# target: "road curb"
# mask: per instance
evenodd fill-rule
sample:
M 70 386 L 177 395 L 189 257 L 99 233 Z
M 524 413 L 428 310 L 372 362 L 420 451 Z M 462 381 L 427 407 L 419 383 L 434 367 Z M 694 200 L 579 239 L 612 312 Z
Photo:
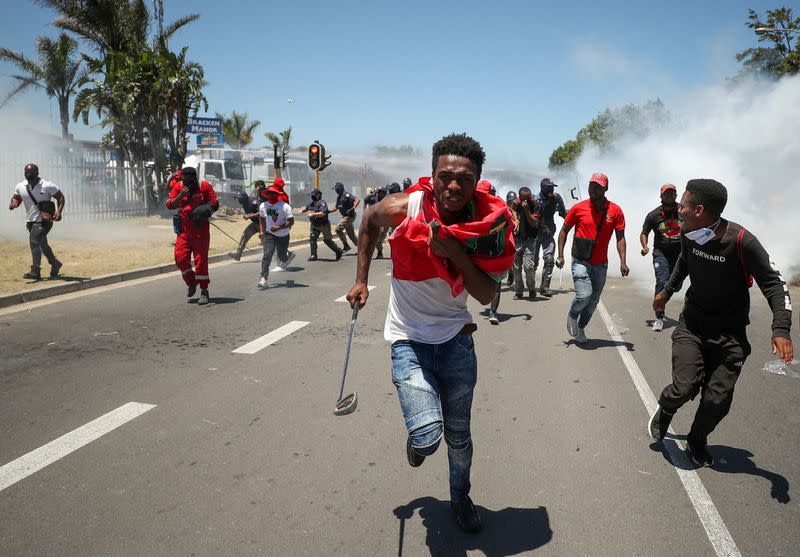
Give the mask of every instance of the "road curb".
M 168 263 L 105 275 L 81 281 L 33 290 L 14 293 L 0 296 L 0 308 L 8 307 L 60 295 L 76 292 L 107 285 L 177 271 L 174 263 Z M 209 256 L 209 264 L 230 259 L 226 253 Z M 308 238 L 290 241 L 289 246 L 292 247 L 308 243 Z M 244 249 L 243 255 L 252 255 L 261 251 L 260 247 Z

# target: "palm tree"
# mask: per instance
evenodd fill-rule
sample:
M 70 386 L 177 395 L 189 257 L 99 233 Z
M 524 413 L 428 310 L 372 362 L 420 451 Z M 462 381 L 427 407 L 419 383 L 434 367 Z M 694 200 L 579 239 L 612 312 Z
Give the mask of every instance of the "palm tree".
M 234 149 L 240 149 L 245 147 L 251 143 L 253 139 L 253 132 L 260 124 L 259 120 L 248 121 L 247 113 L 239 114 L 234 110 L 229 118 L 217 112 L 216 117 L 222 120 L 222 129 L 225 143 Z
M 290 149 L 290 144 L 292 128 L 291 126 L 277 134 L 270 132 L 265 133 L 265 137 L 280 154 L 282 163 L 285 165 L 285 161 Z M 275 169 L 275 176 L 276 178 L 281 176 L 281 168 L 277 167 Z
M 63 32 L 54 40 L 47 37 L 38 37 L 36 45 L 39 61 L 28 59 L 24 54 L 4 48 L 0 48 L 0 59 L 14 63 L 24 74 L 12 76 L 18 81 L 18 85 L 0 102 L 0 109 L 17 94 L 33 86 L 43 89 L 49 97 L 55 98 L 58 104 L 63 139 L 69 138 L 69 101 L 88 72 L 82 65 L 82 60 L 76 56 L 78 46 L 77 42 Z

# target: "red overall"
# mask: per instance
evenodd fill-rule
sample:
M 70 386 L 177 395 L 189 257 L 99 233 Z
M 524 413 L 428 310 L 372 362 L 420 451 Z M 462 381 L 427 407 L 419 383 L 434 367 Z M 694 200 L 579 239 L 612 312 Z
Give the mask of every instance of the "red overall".
M 181 232 L 176 238 L 174 253 L 175 262 L 187 285 L 198 284 L 201 289 L 207 289 L 210 281 L 208 273 L 208 255 L 210 243 L 209 221 L 203 219 L 198 222 L 193 221 L 189 217 L 193 209 L 200 205 L 211 203 L 217 208 L 219 204 L 217 196 L 212 186 L 206 181 L 201 182 L 199 188 L 187 196 L 178 198 L 184 185 L 179 181 L 175 181 L 170 196 L 166 204 L 169 209 L 178 209 L 181 217 Z M 192 257 L 193 256 L 195 269 L 192 271 Z

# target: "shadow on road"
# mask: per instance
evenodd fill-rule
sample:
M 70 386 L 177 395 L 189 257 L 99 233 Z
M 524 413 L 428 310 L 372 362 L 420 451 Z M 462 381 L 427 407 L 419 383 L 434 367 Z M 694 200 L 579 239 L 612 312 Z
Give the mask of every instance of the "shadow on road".
M 622 346 L 626 348 L 627 351 L 632 352 L 634 351 L 634 344 L 630 342 L 622 342 L 606 339 L 590 339 L 586 343 L 582 344 L 577 343 L 575 339 L 570 339 L 563 342 L 567 346 L 573 345 L 583 350 L 591 351 L 596 349 Z
M 230 304 L 239 302 L 244 300 L 243 298 L 231 297 L 215 297 L 211 296 L 209 299 L 209 305 L 215 305 Z M 191 304 L 197 304 L 199 299 L 189 299 L 187 302 Z
M 522 317 L 525 321 L 529 321 L 532 319 L 532 315 L 527 313 L 510 314 L 502 313 L 498 312 L 496 315 L 500 323 L 504 322 L 517 317 Z M 484 309 L 481 313 L 481 315 L 488 318 L 490 312 L 488 309 Z
M 484 526 L 478 534 L 466 534 L 460 530 L 451 511 L 449 501 L 441 501 L 431 497 L 423 497 L 395 509 L 394 513 L 400 521 L 399 528 L 398 557 L 402 557 L 404 545 L 405 521 L 412 518 L 417 509 L 427 531 L 426 543 L 432 555 L 453 556 L 466 556 L 468 551 L 480 551 L 488 557 L 504 557 L 532 551 L 547 544 L 553 538 L 546 507 L 530 508 L 506 508 L 496 512 L 477 505 Z
M 771 483 L 770 496 L 780 503 L 786 504 L 791 501 L 789 493 L 789 482 L 785 477 L 775 472 L 759 468 L 752 459 L 753 453 L 744 449 L 736 448 L 723 445 L 708 445 L 708 450 L 714 458 L 713 471 L 730 474 L 745 474 L 762 477 Z M 686 435 L 670 435 L 663 442 L 654 442 L 649 447 L 654 451 L 661 452 L 665 459 L 677 468 L 685 470 L 692 470 L 697 468 L 682 450 L 674 450 L 677 446 L 673 447 L 673 452 L 681 456 L 673 461 L 670 457 L 666 443 L 676 444 L 675 439 L 686 440 Z
M 789 482 L 785 477 L 775 472 L 759 468 L 752 458 L 754 454 L 747 450 L 721 445 L 707 447 L 716 460 L 713 469 L 719 472 L 731 474 L 745 474 L 762 477 L 771 483 L 770 496 L 779 502 L 785 504 L 789 503 L 791 499 L 789 493 Z

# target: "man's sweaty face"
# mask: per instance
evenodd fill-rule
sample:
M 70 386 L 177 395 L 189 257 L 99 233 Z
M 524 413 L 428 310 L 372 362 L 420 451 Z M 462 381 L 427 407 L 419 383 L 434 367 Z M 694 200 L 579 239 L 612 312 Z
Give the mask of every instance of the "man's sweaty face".
M 472 199 L 479 177 L 474 163 L 469 158 L 453 155 L 444 155 L 439 157 L 433 178 L 434 195 L 440 210 L 452 213 L 457 213 L 463 210 Z

